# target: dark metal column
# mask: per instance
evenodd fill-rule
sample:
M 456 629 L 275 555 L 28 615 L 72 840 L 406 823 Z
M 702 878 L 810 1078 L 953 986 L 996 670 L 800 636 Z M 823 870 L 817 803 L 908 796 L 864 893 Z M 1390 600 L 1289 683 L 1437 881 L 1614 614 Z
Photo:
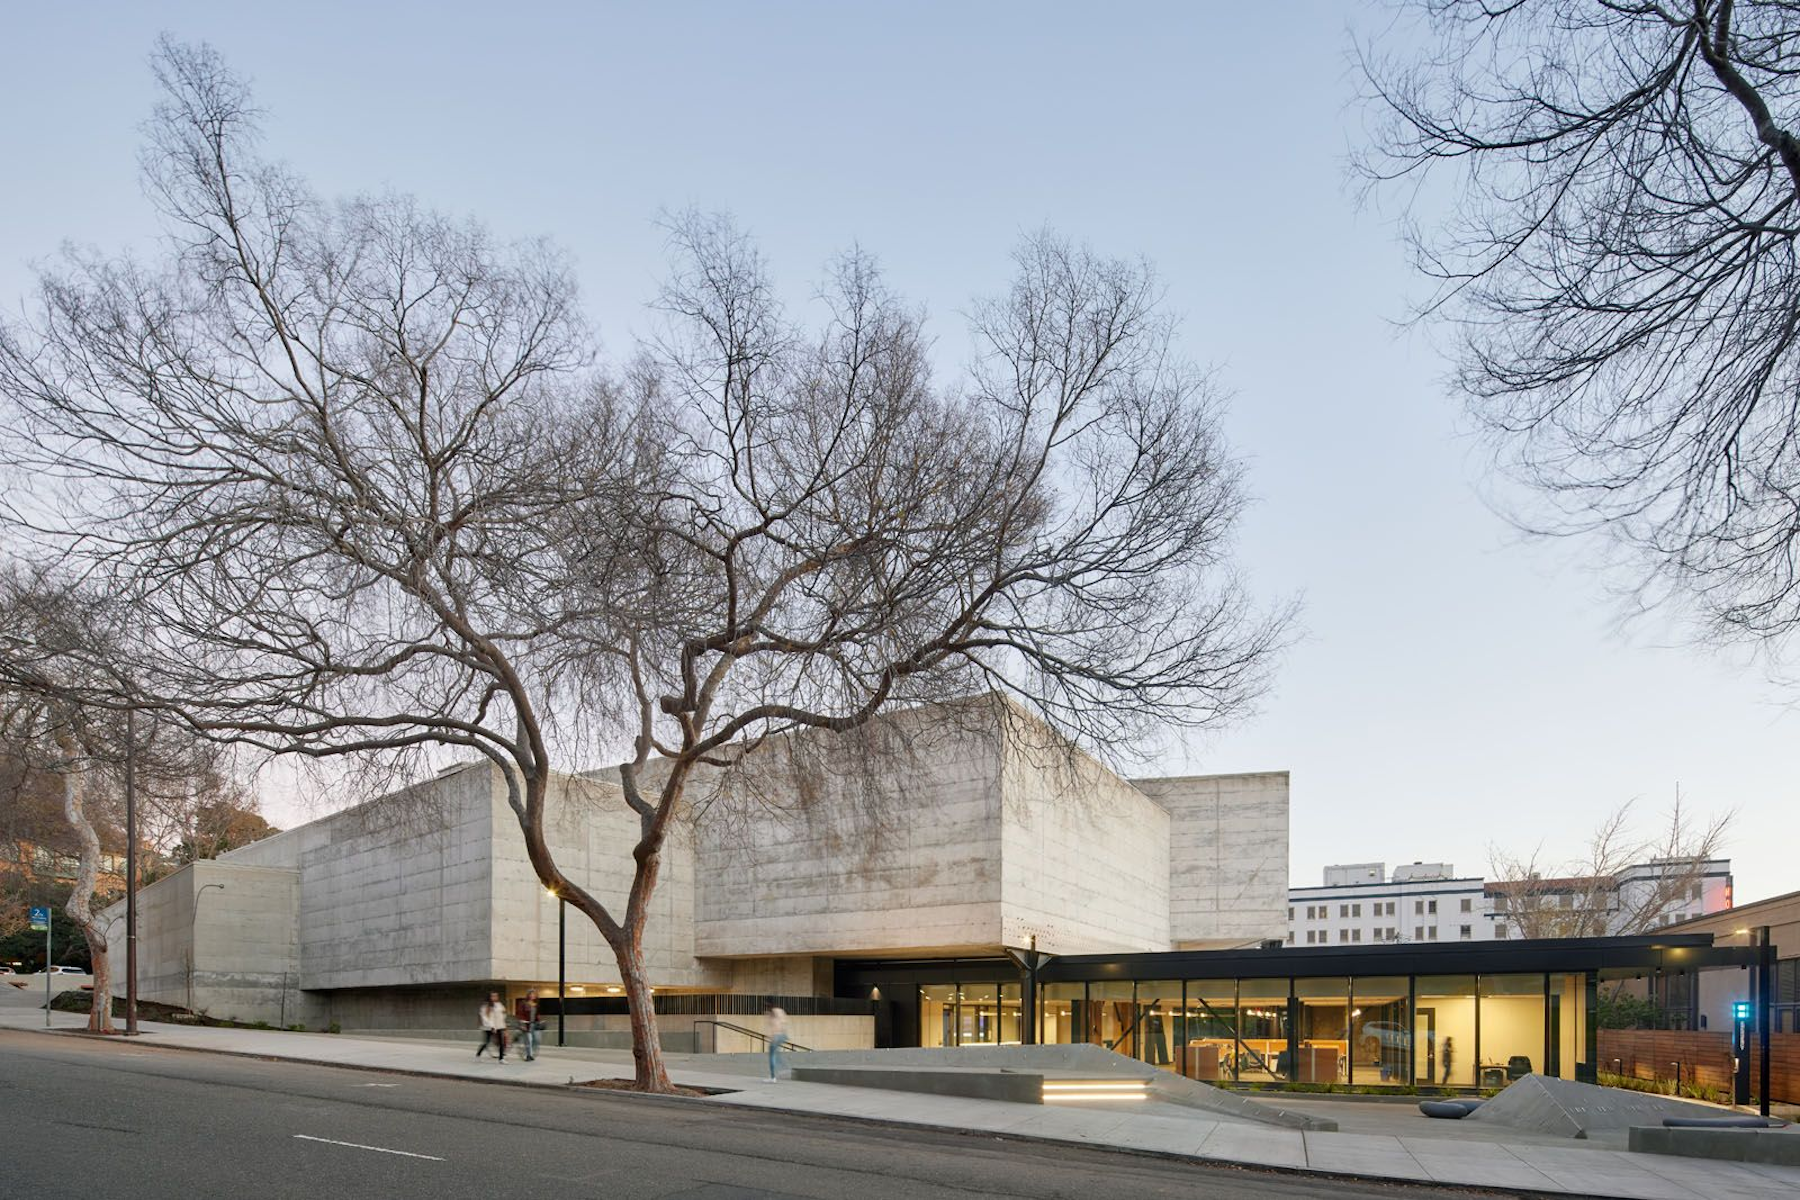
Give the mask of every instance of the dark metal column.
M 565 1046 L 566 974 L 566 902 L 559 894 L 558 899 L 559 925 L 558 1008 L 558 1036 L 557 1043 L 559 1047 Z
M 1764 1117 L 1770 1116 L 1771 1070 L 1771 1024 L 1774 999 L 1772 992 L 1774 953 L 1770 927 L 1766 925 L 1760 927 L 1759 959 L 1757 969 L 1757 1005 L 1756 1014 L 1761 1080 L 1759 1090 L 1759 1112 Z
M 126 1036 L 135 1036 L 139 1033 L 137 1006 L 137 844 L 138 838 L 135 805 L 135 729 L 134 710 L 127 708 L 126 715 L 125 777 L 126 831 Z M 110 997 L 98 997 L 99 1002 L 110 1005 Z

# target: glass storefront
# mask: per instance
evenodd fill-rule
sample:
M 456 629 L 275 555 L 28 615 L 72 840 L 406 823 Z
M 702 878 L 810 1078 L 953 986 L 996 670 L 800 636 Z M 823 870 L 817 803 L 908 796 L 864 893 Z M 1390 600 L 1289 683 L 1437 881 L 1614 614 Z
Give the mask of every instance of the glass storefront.
M 1176 1053 L 1185 1018 L 1182 1000 L 1182 984 L 1178 981 L 1139 981 L 1137 985 L 1138 1032 L 1137 1041 L 1138 1057 L 1145 1063 L 1173 1071 L 1177 1068 Z
M 1410 1020 L 1409 979 L 1403 976 L 1388 977 L 1358 977 L 1352 980 L 1349 1047 L 1350 1060 L 1349 1081 L 1358 1085 L 1408 1086 L 1412 1081 L 1412 1024 Z
M 1044 1044 L 1066 1044 L 1083 1041 L 1081 1021 L 1085 1003 L 1086 983 L 1057 983 L 1045 985 L 1041 990 L 1039 1012 L 1039 1041 Z
M 1479 980 L 1480 1002 L 1480 1068 L 1477 1086 L 1484 1088 L 1500 1088 L 1513 1080 L 1545 1069 L 1546 1031 L 1546 980 L 1543 974 L 1482 975 Z
M 1285 979 L 1269 980 L 1240 980 L 1238 1005 L 1239 1035 L 1237 1046 L 1236 1079 L 1244 1083 L 1278 1083 L 1291 1081 L 1293 1069 L 1289 1040 L 1289 981 Z
M 1300 1083 L 1348 1083 L 1350 986 L 1349 978 L 1295 979 L 1293 986 L 1296 1008 L 1298 1046 L 1293 1081 Z
M 1127 981 L 1091 981 L 1088 986 L 1088 1003 L 1091 1010 L 1089 1027 L 1094 1031 L 1087 1040 L 1096 1042 L 1126 1057 L 1137 1057 L 1138 1025 L 1134 983 Z
M 1588 980 L 1584 973 L 1559 973 L 1550 975 L 1547 1041 L 1551 1058 L 1544 1073 L 1559 1077 L 1592 1080 L 1595 1073 L 1594 1064 L 1589 1061 L 1588 1026 L 1589 1007 Z
M 1196 1080 L 1251 1086 L 1312 1085 L 1497 1089 L 1532 1072 L 1570 1079 L 1592 1078 L 1595 972 L 1565 971 L 1443 975 L 1306 976 L 1265 978 L 1100 980 L 1044 982 L 1036 992 L 1036 1041 L 1049 1044 L 1089 1043 Z M 991 979 L 984 981 L 916 984 L 918 1046 L 971 1048 L 1028 1042 L 1023 982 Z
M 964 984 L 923 985 L 919 987 L 920 1046 L 931 1047 L 1019 1044 L 1022 1040 L 1021 1005 L 1021 984 L 1007 982 L 977 982 Z
M 1473 975 L 1421 976 L 1415 980 L 1414 1041 L 1414 1078 L 1419 1086 L 1474 1087 L 1476 1078 L 1476 981 Z
M 920 1044 L 924 1047 L 956 1046 L 956 1018 L 957 986 L 951 985 L 921 985 L 919 992 Z
M 1238 1052 L 1238 1020 L 1236 980 L 1231 980 L 1188 981 L 1185 988 L 1185 1019 L 1179 1034 L 1181 1072 L 1191 1078 L 1207 1081 L 1234 1081 Z

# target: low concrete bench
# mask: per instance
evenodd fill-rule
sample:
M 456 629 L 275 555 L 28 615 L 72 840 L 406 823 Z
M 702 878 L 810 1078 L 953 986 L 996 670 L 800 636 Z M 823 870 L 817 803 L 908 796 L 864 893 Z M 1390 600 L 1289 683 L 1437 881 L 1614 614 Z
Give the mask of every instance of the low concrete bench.
M 1690 1126 L 1652 1127 L 1633 1126 L 1628 1131 L 1628 1146 L 1630 1151 L 1752 1163 L 1800 1166 L 1800 1133 L 1790 1129 L 1694 1127 Z

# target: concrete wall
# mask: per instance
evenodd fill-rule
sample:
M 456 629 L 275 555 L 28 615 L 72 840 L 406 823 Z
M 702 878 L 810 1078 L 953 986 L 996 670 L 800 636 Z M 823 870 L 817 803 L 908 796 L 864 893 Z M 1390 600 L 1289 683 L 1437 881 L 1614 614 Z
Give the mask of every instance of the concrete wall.
M 222 1018 L 278 1024 L 322 1024 L 324 1010 L 302 993 L 298 940 L 299 879 L 296 870 L 201 860 L 142 889 L 139 894 L 139 995 L 143 999 L 192 1009 Z M 122 935 L 110 947 L 115 994 L 124 995 L 125 947 Z M 107 914 L 123 919 L 122 902 Z
M 1011 947 L 1028 947 L 1035 936 L 1038 950 L 1059 954 L 1170 948 L 1170 814 L 1141 791 L 1085 755 L 1046 740 L 1040 727 L 1020 720 L 1005 743 L 1001 840 L 1002 920 L 999 943 Z
M 1255 940 L 1283 938 L 1286 932 L 1289 841 L 1289 774 L 1282 771 L 1245 774 L 1137 779 L 1134 784 L 1168 811 L 1171 823 L 1169 862 L 1170 938 L 1176 948 L 1203 948 L 1236 945 Z
M 408 985 L 492 978 L 492 896 L 489 867 L 496 795 L 501 786 L 497 772 L 483 765 L 463 768 L 376 802 L 313 822 L 300 853 L 299 932 L 302 986 L 308 990 Z M 241 850 L 220 861 L 242 861 Z
M 924 729 L 911 714 L 900 714 L 870 736 L 885 739 L 879 768 L 871 774 L 853 756 L 797 759 L 715 793 L 695 796 L 708 807 L 699 831 L 695 952 L 704 957 L 826 955 L 842 953 L 979 952 L 998 945 L 1001 937 L 1001 772 L 997 737 L 992 727 Z
M 567 876 L 602 901 L 614 915 L 622 918 L 635 865 L 631 852 L 639 836 L 639 822 L 617 785 L 597 779 L 564 777 L 554 783 L 546 802 L 546 834 L 555 859 Z M 529 862 L 518 820 L 498 788 L 492 800 L 492 916 L 489 979 L 545 984 L 557 980 L 558 901 L 546 891 Z M 654 986 L 724 989 L 730 977 L 730 967 L 695 961 L 695 853 L 690 829 L 678 825 L 666 844 L 646 924 L 644 948 Z M 586 986 L 621 982 L 612 952 L 590 920 L 572 907 L 566 914 L 568 982 Z

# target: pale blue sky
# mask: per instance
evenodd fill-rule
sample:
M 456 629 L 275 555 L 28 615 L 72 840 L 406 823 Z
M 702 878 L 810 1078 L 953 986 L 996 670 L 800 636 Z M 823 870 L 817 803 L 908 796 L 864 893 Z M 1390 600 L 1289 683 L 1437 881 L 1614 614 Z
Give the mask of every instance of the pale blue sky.
M 1327 861 L 1442 859 L 1478 874 L 1491 841 L 1565 857 L 1615 804 L 1637 796 L 1648 820 L 1681 789 L 1700 808 L 1742 810 L 1732 853 L 1742 899 L 1797 888 L 1796 717 L 1758 670 L 1680 645 L 1666 623 L 1618 630 L 1603 578 L 1583 568 L 1593 546 L 1521 542 L 1481 499 L 1490 488 L 1428 341 L 1391 325 L 1417 291 L 1383 217 L 1358 210 L 1344 182 L 1344 156 L 1356 132 L 1348 28 L 1367 19 L 1354 4 L 869 4 L 355 4 L 320 1 L 300 10 L 242 3 L 37 5 L 11 12 L 0 62 L 0 299 L 15 307 L 33 261 L 65 239 L 111 247 L 141 239 L 153 226 L 136 181 L 137 130 L 153 98 L 145 59 L 158 32 L 212 42 L 255 81 L 272 148 L 328 193 L 391 187 L 487 220 L 503 236 L 550 235 L 576 256 L 589 307 L 613 350 L 642 330 L 662 259 L 656 212 L 685 205 L 729 209 L 755 233 L 797 299 L 829 255 L 854 239 L 880 255 L 896 286 L 928 306 L 947 356 L 960 342 L 959 307 L 1006 282 L 1008 249 L 1022 231 L 1047 224 L 1107 251 L 1153 259 L 1186 323 L 1185 344 L 1237 396 L 1228 423 L 1260 501 L 1244 524 L 1241 561 L 1267 596 L 1305 593 L 1305 629 L 1261 715 L 1240 729 L 1170 748 L 1168 771 L 1292 770 L 1292 879 L 1312 884 Z

